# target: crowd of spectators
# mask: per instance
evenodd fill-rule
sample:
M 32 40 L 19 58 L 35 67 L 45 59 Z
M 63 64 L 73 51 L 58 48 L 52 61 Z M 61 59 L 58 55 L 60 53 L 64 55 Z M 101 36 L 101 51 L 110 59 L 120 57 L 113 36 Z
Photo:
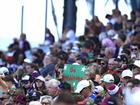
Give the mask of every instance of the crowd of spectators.
M 111 14 L 106 15 L 108 22 L 106 26 L 95 16 L 90 20 L 86 20 L 85 27 L 85 34 L 77 38 L 73 30 L 69 26 L 65 28 L 62 37 L 60 41 L 56 42 L 54 37 L 51 33 L 49 29 L 46 29 L 45 44 L 49 47 L 49 51 L 45 52 L 39 48 L 31 48 L 30 44 L 26 38 L 26 34 L 22 33 L 21 34 L 19 39 L 14 39 L 14 42 L 8 46 L 8 51 L 0 51 L 0 105 L 140 105 L 140 99 L 139 101 L 140 93 L 140 10 L 132 11 L 130 20 L 126 14 L 122 15 L 120 10 L 114 9 Z M 87 77 L 79 81 L 75 91 L 70 90 L 72 86 L 63 79 L 63 70 L 65 64 L 75 64 L 73 63 L 84 65 L 88 67 L 85 73 Z M 30 57 L 28 56 L 29 52 L 32 53 Z

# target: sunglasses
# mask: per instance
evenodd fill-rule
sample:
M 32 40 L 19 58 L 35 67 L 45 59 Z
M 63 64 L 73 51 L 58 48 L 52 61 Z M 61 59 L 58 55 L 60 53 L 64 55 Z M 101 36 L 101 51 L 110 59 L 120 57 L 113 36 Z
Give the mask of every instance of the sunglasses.
M 24 84 L 28 84 L 29 81 L 27 80 L 22 80 L 21 83 Z
M 7 72 L 4 73 L 5 77 L 6 76 L 10 74 Z
M 137 48 L 131 48 L 131 51 L 137 51 L 139 49 Z

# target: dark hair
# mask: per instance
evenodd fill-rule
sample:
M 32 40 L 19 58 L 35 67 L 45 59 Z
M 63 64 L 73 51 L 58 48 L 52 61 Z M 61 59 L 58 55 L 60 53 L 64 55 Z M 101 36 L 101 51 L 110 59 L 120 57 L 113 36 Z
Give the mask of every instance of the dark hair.
M 131 53 L 129 49 L 123 49 L 122 53 L 126 53 L 124 54 L 130 55 Z
M 83 46 L 84 48 L 91 49 L 94 45 L 93 41 L 89 40 L 85 41 L 85 42 Z
M 2 79 L 6 82 L 12 82 L 13 84 L 14 80 L 13 78 L 10 74 L 9 76 L 7 76 L 4 78 Z
M 62 60 L 63 60 L 67 61 L 68 57 L 68 54 L 66 52 L 62 51 L 60 52 L 59 53 L 58 58 Z
M 137 46 L 140 50 L 140 43 L 139 42 L 135 42 L 130 45 L 135 46 Z
M 33 70 L 38 70 L 39 68 L 37 64 L 33 63 L 29 63 L 25 66 L 30 66 L 30 67 L 35 69 Z
M 140 80 L 136 79 L 131 79 L 126 83 L 132 83 L 132 87 L 134 87 L 140 85 Z
M 117 103 L 118 99 L 117 98 L 119 97 L 110 97 L 108 100 L 107 105 L 118 105 L 118 101 Z
M 117 36 L 124 42 L 125 42 L 126 38 L 126 35 L 125 35 L 121 33 Z
M 120 82 L 120 77 L 116 74 L 112 74 L 114 78 L 114 84 L 118 85 Z

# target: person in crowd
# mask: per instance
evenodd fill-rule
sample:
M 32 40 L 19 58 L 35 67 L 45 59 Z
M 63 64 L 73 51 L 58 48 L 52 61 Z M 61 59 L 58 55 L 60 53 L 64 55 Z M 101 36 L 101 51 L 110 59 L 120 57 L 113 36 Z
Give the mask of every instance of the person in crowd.
M 43 77 L 47 77 L 48 74 L 52 76 L 53 77 L 57 76 L 56 75 L 55 66 L 55 58 L 51 55 L 45 55 L 44 59 L 43 60 L 44 67 L 43 67 L 40 71 L 43 76 Z
M 118 74 L 119 70 L 119 67 L 118 69 L 119 65 L 119 62 L 114 59 L 116 58 L 110 58 L 108 61 L 108 68 L 107 73 Z
M 126 86 L 127 82 L 131 80 L 133 77 L 133 72 L 129 69 L 127 69 L 123 71 L 121 75 L 121 80 L 124 86 Z
M 98 18 L 98 16 L 93 16 L 92 20 L 86 20 L 86 26 L 85 35 L 80 36 L 77 40 L 74 30 L 67 26 L 64 31 L 62 37 L 58 42 L 55 42 L 55 39 L 51 32 L 47 28 L 46 31 L 45 41 L 47 41 L 43 43 L 48 45 L 49 50 L 45 53 L 43 48 L 31 48 L 30 43 L 26 39 L 26 34 L 22 33 L 21 32 L 20 39 L 14 39 L 14 42 L 8 46 L 8 51 L 0 51 L 0 105 L 9 105 L 7 104 L 16 105 L 36 104 L 43 105 L 109 105 L 139 105 L 140 83 L 140 34 L 140 20 L 140 14 L 139 10 L 132 11 L 130 21 L 126 14 L 122 15 L 119 9 L 112 10 L 112 14 L 108 16 L 109 21 L 105 27 L 102 22 Z M 63 79 L 67 72 L 65 64 L 72 66 L 85 66 L 85 69 L 81 69 L 83 72 L 83 74 L 79 74 L 75 73 L 75 70 L 69 74 L 72 79 L 68 80 Z M 77 75 L 79 76 L 82 75 L 83 77 L 78 78 L 75 83 L 72 83 Z
M 131 51 L 131 58 L 132 60 L 139 59 L 140 59 L 140 43 L 133 43 L 130 45 Z
M 59 87 L 60 83 L 61 82 L 56 79 L 51 79 L 47 82 L 46 86 L 47 84 L 47 87 L 48 95 L 52 96 L 54 102 L 56 99 L 57 99 L 60 93 L 60 88 Z
M 123 49 L 123 47 L 125 44 L 126 39 L 126 35 L 122 34 L 118 34 L 114 36 L 115 42 L 119 48 L 119 52 L 118 55 L 121 55 L 121 53 Z
M 34 86 L 34 90 L 40 92 L 42 96 L 43 95 L 46 95 L 47 94 L 46 83 L 45 78 L 44 77 L 40 75 L 41 76 L 36 77 L 36 78 L 33 85 Z
M 139 84 L 140 86 L 140 81 L 137 79 L 133 79 L 129 81 L 128 80 L 127 86 L 124 88 L 126 88 L 124 93 L 125 99 L 124 100 L 124 104 L 129 105 L 139 105 L 140 104 L 140 100 L 138 99 L 140 90 Z
M 26 73 L 31 74 L 35 71 L 39 72 L 38 67 L 36 64 L 32 63 L 27 63 L 25 66 Z
M 74 31 L 71 26 L 65 26 L 64 31 L 62 37 L 62 42 L 64 42 L 64 45 L 69 45 L 69 44 L 74 42 L 75 40 L 76 42 L 76 36 Z
M 46 45 L 53 44 L 55 42 L 55 38 L 53 34 L 52 34 L 48 28 L 46 28 L 45 31 L 45 37 L 44 44 Z
M 53 104 L 52 97 L 47 95 L 43 96 L 40 98 L 41 105 L 52 105 Z
M 138 74 L 140 74 L 140 60 L 135 60 L 133 64 L 134 65 L 133 68 L 132 73 L 133 71 L 134 76 Z
M 32 84 L 33 80 L 31 75 L 27 74 L 23 74 L 21 80 L 21 87 L 23 88 L 26 95 L 27 96 L 28 96 L 33 93 L 34 89 Z
M 94 101 L 96 97 L 96 94 L 93 92 L 95 87 L 92 81 L 90 80 L 81 80 L 77 85 L 75 92 L 78 93 L 80 93 L 83 97 L 84 100 L 80 102 L 77 103 L 80 104 L 84 104 L 91 103 L 91 105 Z
M 89 64 L 88 67 L 88 71 L 86 73 L 86 78 L 92 80 L 92 81 L 95 86 L 99 85 L 99 81 L 101 77 L 98 64 L 96 63 L 91 63 L 93 64 Z
M 27 51 L 31 49 L 30 43 L 28 42 L 26 38 L 26 34 L 25 33 L 21 33 L 20 35 L 19 44 L 20 49 L 25 53 L 25 51 Z
M 85 41 L 85 42 L 82 47 L 81 49 L 81 53 L 87 53 L 88 54 L 88 58 L 89 62 L 92 62 L 94 59 L 94 46 L 95 48 L 94 44 L 95 45 L 93 41 L 89 40 Z

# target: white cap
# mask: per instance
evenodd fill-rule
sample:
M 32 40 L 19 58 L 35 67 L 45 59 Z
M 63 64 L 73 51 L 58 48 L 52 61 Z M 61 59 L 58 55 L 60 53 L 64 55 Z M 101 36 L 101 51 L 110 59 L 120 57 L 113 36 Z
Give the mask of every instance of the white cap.
M 3 74 L 5 73 L 9 73 L 9 71 L 7 67 L 1 67 L 0 70 L 0 75 L 6 76 Z
M 102 86 L 96 86 L 94 90 L 95 92 L 99 93 L 105 90 L 104 89 Z
M 114 83 L 114 78 L 112 74 L 105 74 L 102 79 L 104 82 L 109 83 Z
M 90 86 L 90 82 L 87 80 L 81 80 L 78 84 L 76 88 L 75 93 L 79 93 L 85 88 L 89 86 Z
M 45 82 L 45 78 L 43 76 L 39 76 L 35 79 L 38 80 Z
M 129 69 L 127 69 L 123 71 L 121 75 L 122 78 L 127 77 L 131 77 L 132 79 L 133 75 L 133 72 Z
M 30 78 L 30 76 L 28 75 L 24 75 L 26 76 L 23 76 L 21 80 L 29 80 Z
M 135 62 L 133 64 L 138 67 L 140 68 L 140 60 L 135 60 Z
M 137 74 L 137 76 L 136 74 L 134 78 L 140 80 L 140 74 Z
M 31 59 L 25 58 L 24 61 L 26 63 L 30 63 L 28 64 L 32 63 Z

